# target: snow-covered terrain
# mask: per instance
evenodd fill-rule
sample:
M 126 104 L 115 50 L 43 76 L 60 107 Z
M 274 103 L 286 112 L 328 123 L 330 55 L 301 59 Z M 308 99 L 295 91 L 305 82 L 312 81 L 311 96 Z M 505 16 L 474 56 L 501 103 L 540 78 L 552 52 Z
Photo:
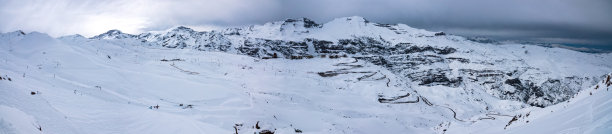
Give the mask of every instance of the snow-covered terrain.
M 281 133 L 612 133 L 612 96 L 610 76 L 612 71 L 612 53 L 585 53 L 564 49 L 521 44 L 490 44 L 475 42 L 463 37 L 412 28 L 403 24 L 392 25 L 369 22 L 361 17 L 345 17 L 321 24 L 302 18 L 216 31 L 198 32 L 186 27 L 178 27 L 162 32 L 133 35 L 115 30 L 90 38 L 77 35 L 54 38 L 43 33 L 18 31 L 0 34 L 0 117 L 0 133 L 59 133 L 63 134 L 78 133 L 262 133 L 268 132 Z

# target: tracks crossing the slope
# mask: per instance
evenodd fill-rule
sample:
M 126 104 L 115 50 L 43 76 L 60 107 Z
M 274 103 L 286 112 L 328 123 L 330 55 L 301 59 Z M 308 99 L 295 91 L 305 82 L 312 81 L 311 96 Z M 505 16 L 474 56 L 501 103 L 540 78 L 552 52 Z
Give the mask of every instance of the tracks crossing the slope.
M 440 105 L 431 103 L 429 100 L 422 96 L 417 96 L 417 100 L 415 101 L 396 101 L 398 100 L 409 96 L 411 94 L 407 94 L 405 95 L 388 98 L 383 98 L 383 97 L 379 95 L 379 102 L 382 103 L 396 104 L 413 103 L 418 103 L 420 99 L 425 104 L 429 106 L 436 107 L 441 107 L 450 110 L 453 114 L 453 118 L 458 121 L 465 122 L 476 122 L 480 120 L 487 120 L 485 119 L 496 120 L 495 116 L 514 117 L 514 116 L 509 115 L 505 115 L 498 113 L 488 113 L 484 115 L 487 117 L 481 117 L 475 120 L 468 120 L 460 119 L 456 116 L 458 115 L 456 111 L 452 108 L 448 106 Z
M 192 75 L 197 75 L 200 73 L 191 71 L 188 70 L 185 70 L 177 66 L 175 66 L 177 65 L 173 63 L 169 65 L 181 71 L 182 72 Z
M 358 81 L 375 81 L 387 79 L 386 85 L 387 87 L 391 86 L 389 85 L 391 81 L 387 76 L 388 75 L 383 74 L 379 71 L 375 72 L 369 71 L 348 71 L 353 69 L 362 68 L 363 66 L 364 65 L 356 64 L 354 63 L 358 63 L 358 59 L 354 59 L 354 61 L 341 63 L 338 63 L 332 66 L 343 66 L 348 68 L 335 69 L 337 70 L 330 71 L 318 72 L 317 74 L 322 77 L 333 77 L 342 74 L 358 73 L 362 73 L 367 74 L 357 78 Z M 376 78 L 371 78 L 378 74 L 383 75 L 382 77 Z
M 413 94 L 407 93 L 405 95 L 401 95 L 392 97 L 386 97 L 382 95 L 377 96 L 380 103 L 399 104 L 416 103 L 423 102 L 425 105 L 433 107 L 440 107 L 448 110 L 452 112 L 452 117 L 456 120 L 462 122 L 470 122 L 474 123 L 480 120 L 493 120 L 497 119 L 496 116 L 513 117 L 513 116 L 496 113 L 489 113 L 485 114 L 485 117 L 481 117 L 475 120 L 463 119 L 457 118 L 458 114 L 455 109 L 454 109 L 449 106 L 435 104 L 429 101 L 426 97 L 419 95 L 416 96 L 416 99 L 412 100 L 406 100 Z M 386 84 L 388 88 L 391 81 L 387 76 L 383 74 L 379 71 L 375 72 L 369 71 L 350 71 L 350 70 L 364 67 L 362 66 L 364 65 L 354 64 L 359 62 L 356 58 L 353 62 L 338 63 L 333 66 L 342 66 L 347 68 L 338 69 L 331 71 L 319 72 L 318 74 L 322 77 L 333 77 L 341 74 L 360 73 L 366 74 L 357 78 L 358 81 L 375 81 L 387 79 Z M 378 74 L 384 76 L 377 78 L 371 78 Z
M 364 67 L 363 66 L 358 64 L 354 64 L 352 63 L 356 63 L 359 61 L 356 59 L 353 60 L 355 61 L 344 63 L 339 63 L 332 66 L 344 66 L 349 68 L 345 68 L 337 69 L 332 71 L 318 72 L 317 74 L 322 77 L 333 77 L 341 74 L 358 73 L 373 73 L 375 72 L 367 71 L 348 71 L 350 70 L 360 68 Z

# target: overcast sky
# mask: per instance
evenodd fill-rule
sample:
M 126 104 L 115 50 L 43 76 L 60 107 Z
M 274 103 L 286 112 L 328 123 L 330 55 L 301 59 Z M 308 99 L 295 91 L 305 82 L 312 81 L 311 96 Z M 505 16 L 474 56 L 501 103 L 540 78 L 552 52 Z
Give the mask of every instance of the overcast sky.
M 490 37 L 501 40 L 521 40 L 596 45 L 612 48 L 612 0 L 0 0 L 0 32 L 8 32 L 18 30 L 44 32 L 56 37 L 64 35 L 81 34 L 88 37 L 99 34 L 111 29 L 118 29 L 125 32 L 135 34 L 143 32 L 163 30 L 180 25 L 188 26 L 198 30 L 208 30 L 223 27 L 248 25 L 301 17 L 311 18 L 319 23 L 324 23 L 338 17 L 355 16 L 361 16 L 373 22 L 394 24 L 403 23 L 413 27 L 426 29 L 432 31 L 445 31 L 449 33 L 461 35 Z

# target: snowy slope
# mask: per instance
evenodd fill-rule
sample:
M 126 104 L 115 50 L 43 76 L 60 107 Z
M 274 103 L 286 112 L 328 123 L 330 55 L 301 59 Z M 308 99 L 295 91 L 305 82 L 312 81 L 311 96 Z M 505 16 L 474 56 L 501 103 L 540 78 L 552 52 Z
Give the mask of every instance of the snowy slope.
M 54 38 L 42 33 L 24 33 L 20 31 L 0 34 L 0 100 L 0 133 L 235 133 L 252 133 L 267 130 L 278 133 L 522 133 L 609 133 L 612 119 L 609 113 L 611 105 L 606 78 L 612 70 L 612 53 L 591 54 L 562 49 L 520 44 L 484 44 L 470 41 L 460 36 L 442 35 L 400 24 L 395 25 L 372 23 L 360 17 L 345 17 L 321 24 L 302 18 L 218 31 L 200 32 L 184 27 L 176 27 L 161 33 L 126 34 L 115 30 L 88 39 L 79 35 Z M 270 58 L 276 53 L 281 58 Z M 516 116 L 517 120 L 507 125 Z
M 610 127 L 611 119 L 610 113 L 612 109 L 610 106 L 612 102 L 610 99 L 612 97 L 609 84 L 612 84 L 610 81 L 602 80 L 601 82 L 589 88 L 582 90 L 568 101 L 544 108 L 530 107 L 515 111 L 515 115 L 507 115 L 495 117 L 502 120 L 482 120 L 473 124 L 464 126 L 456 125 L 449 128 L 449 133 L 515 133 L 519 134 L 524 133 L 559 133 L 566 134 L 589 133 L 608 133 L 612 131 L 612 127 Z M 605 77 L 612 77 L 610 74 Z

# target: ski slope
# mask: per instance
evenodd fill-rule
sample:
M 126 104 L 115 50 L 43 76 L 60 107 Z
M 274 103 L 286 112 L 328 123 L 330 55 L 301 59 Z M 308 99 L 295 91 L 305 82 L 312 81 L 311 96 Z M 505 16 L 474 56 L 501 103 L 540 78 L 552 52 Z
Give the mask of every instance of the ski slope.
M 43 33 L 22 33 L 18 31 L 0 35 L 0 76 L 7 80 L 0 80 L 0 133 L 14 134 L 48 133 L 75 134 L 86 133 L 95 134 L 118 133 L 258 133 L 267 130 L 277 133 L 516 133 L 610 133 L 612 120 L 611 90 L 605 80 L 582 90 L 568 101 L 543 108 L 531 106 L 519 101 L 501 99 L 475 87 L 420 86 L 382 67 L 367 61 L 348 57 L 332 58 L 316 56 L 312 58 L 296 60 L 280 58 L 267 60 L 233 53 L 190 49 L 176 49 L 144 44 L 139 39 L 88 39 L 81 36 L 70 36 L 53 38 Z M 529 54 L 522 54 L 525 48 L 520 45 L 499 45 L 483 47 L 462 44 L 464 49 L 487 50 L 492 54 L 505 54 L 524 59 L 530 66 L 551 72 L 546 76 L 561 77 L 568 75 L 610 75 L 610 54 L 587 54 L 563 49 L 528 46 Z M 488 68 L 480 65 L 449 63 L 456 68 Z M 347 33 L 334 33 L 330 31 L 319 31 L 344 37 Z M 312 34 L 321 38 L 337 38 L 331 36 Z M 528 76 L 539 76 L 538 72 L 527 72 Z M 332 27 L 338 19 L 323 26 Z M 559 58 L 573 53 L 576 57 Z M 348 27 L 361 27 L 356 22 Z M 473 55 L 472 60 L 483 58 Z M 500 65 L 510 68 L 517 65 Z M 433 41 L 443 43 L 446 39 Z M 322 30 L 338 31 L 328 28 Z

